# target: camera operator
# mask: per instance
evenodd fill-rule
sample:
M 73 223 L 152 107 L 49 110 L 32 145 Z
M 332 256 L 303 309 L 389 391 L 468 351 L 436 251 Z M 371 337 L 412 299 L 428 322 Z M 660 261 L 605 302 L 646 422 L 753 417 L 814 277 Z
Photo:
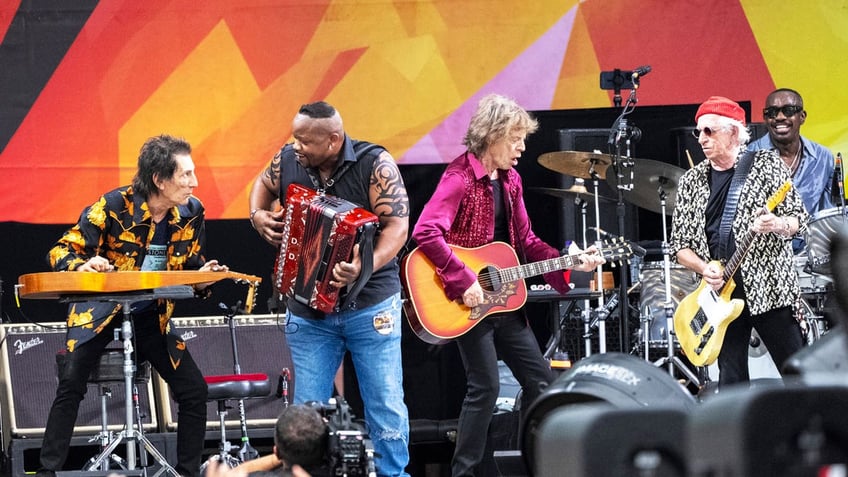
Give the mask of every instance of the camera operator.
M 283 410 L 275 423 L 274 454 L 245 462 L 232 470 L 254 477 L 269 477 L 292 476 L 292 466 L 299 466 L 314 477 L 330 475 L 326 460 L 328 441 L 328 426 L 319 411 L 308 405 L 292 405 Z
M 239 477 L 246 475 L 253 477 L 299 477 L 292 467 L 300 467 L 313 477 L 336 476 L 376 476 L 373 445 L 363 426 L 354 422 L 347 403 L 342 398 L 334 398 L 327 403 L 311 402 L 286 408 L 278 418 L 275 431 L 275 443 L 273 455 L 266 456 L 243 463 L 233 470 L 239 472 L 228 477 Z

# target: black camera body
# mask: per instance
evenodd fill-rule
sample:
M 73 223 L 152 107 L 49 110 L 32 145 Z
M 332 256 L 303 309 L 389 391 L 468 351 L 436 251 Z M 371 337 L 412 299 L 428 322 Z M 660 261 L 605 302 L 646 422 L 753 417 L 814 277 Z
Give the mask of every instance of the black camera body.
M 327 403 L 309 402 L 308 404 L 317 410 L 327 422 L 328 432 L 327 458 L 331 476 L 376 476 L 373 444 L 363 426 L 354 421 L 347 402 L 340 397 L 330 399 Z

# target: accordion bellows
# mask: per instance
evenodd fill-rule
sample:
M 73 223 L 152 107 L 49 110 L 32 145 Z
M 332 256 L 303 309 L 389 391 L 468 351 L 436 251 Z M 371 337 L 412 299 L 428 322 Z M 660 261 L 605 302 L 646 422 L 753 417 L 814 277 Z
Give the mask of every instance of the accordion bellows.
M 313 309 L 327 313 L 335 311 L 339 304 L 340 290 L 330 284 L 333 268 L 338 262 L 351 260 L 354 245 L 365 236 L 364 231 L 366 227 L 375 228 L 378 222 L 377 216 L 353 203 L 337 197 L 320 193 L 299 184 L 290 184 L 287 190 L 285 205 L 283 237 L 274 272 L 274 286 L 282 295 L 292 298 Z M 366 277 L 361 275 L 359 280 L 367 280 L 370 276 L 370 263 Z

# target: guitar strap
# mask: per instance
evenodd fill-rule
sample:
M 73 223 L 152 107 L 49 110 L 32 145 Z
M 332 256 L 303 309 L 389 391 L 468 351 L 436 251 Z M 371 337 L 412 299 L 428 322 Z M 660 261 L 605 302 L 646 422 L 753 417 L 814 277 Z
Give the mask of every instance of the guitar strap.
M 719 237 L 720 241 L 719 246 L 720 258 L 727 260 L 735 250 L 735 242 L 732 236 L 732 222 L 735 217 L 741 192 L 753 162 L 754 152 L 746 151 L 738 161 L 727 195 L 724 208 L 721 219 L 719 231 Z

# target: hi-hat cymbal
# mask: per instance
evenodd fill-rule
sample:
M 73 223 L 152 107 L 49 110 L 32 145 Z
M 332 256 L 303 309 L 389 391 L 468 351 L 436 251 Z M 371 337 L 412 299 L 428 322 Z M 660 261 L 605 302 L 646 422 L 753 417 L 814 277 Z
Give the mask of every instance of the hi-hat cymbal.
M 544 167 L 560 173 L 582 178 L 589 179 L 593 178 L 592 171 L 600 178 L 604 180 L 606 171 L 611 162 L 610 158 L 607 155 L 596 153 L 576 151 L 558 151 L 542 154 L 537 161 Z
M 665 214 L 672 215 L 676 202 L 678 181 L 685 171 L 680 168 L 670 164 L 646 159 L 631 159 L 634 164 L 632 168 L 633 178 L 633 190 L 623 192 L 625 200 L 639 207 L 658 213 L 662 213 L 661 198 L 660 193 L 664 192 L 666 201 Z M 629 184 L 631 168 L 621 168 L 624 176 L 621 182 Z M 609 176 L 607 181 L 611 188 L 616 189 L 618 180 L 615 176 Z
M 594 202 L 594 194 L 588 191 L 585 186 L 579 185 L 574 185 L 566 189 L 542 187 L 532 187 L 527 189 L 530 191 L 565 199 L 574 199 L 579 198 L 587 202 Z M 608 202 L 615 202 L 615 200 L 602 195 L 598 195 L 599 201 Z

